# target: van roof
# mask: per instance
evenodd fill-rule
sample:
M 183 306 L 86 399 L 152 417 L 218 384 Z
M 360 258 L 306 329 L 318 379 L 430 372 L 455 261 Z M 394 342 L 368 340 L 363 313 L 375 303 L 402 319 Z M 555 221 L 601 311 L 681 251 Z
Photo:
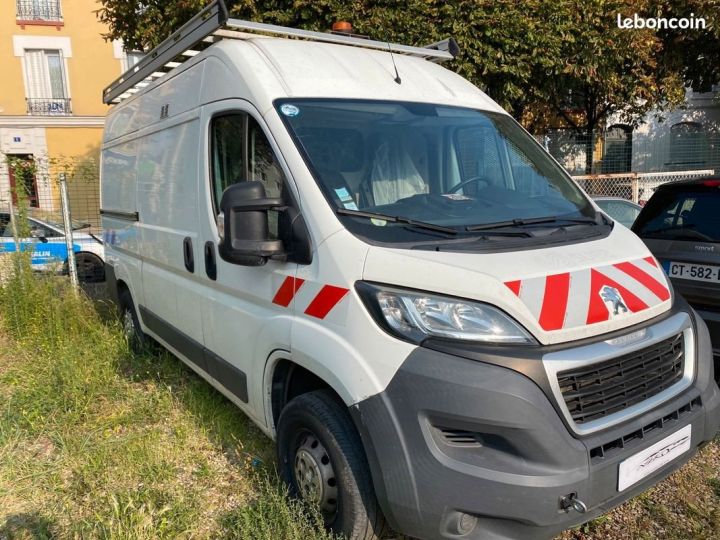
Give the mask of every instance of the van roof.
M 470 108 L 505 113 L 498 105 L 480 90 L 462 77 L 434 63 L 410 56 L 349 46 L 300 40 L 254 36 L 243 40 L 223 40 L 214 44 L 167 74 L 149 83 L 132 96 L 122 101 L 109 111 L 104 136 L 106 142 L 159 122 L 162 118 L 159 101 L 169 104 L 169 116 L 180 114 L 204 104 L 224 99 L 241 98 L 250 101 L 261 114 L 267 113 L 277 98 L 327 98 L 419 102 Z M 402 83 L 397 84 L 393 60 Z M 203 70 L 193 69 L 201 63 L 208 65 Z
M 318 98 L 405 101 L 460 106 L 499 112 L 505 112 L 480 90 L 462 77 L 434 63 L 452 59 L 457 52 L 457 45 L 451 38 L 425 47 L 419 47 L 368 40 L 353 36 L 329 34 L 228 18 L 224 1 L 215 0 L 150 52 L 135 66 L 103 90 L 103 102 L 120 103 L 109 112 L 104 137 L 106 142 L 154 124 L 165 118 L 187 112 L 203 104 L 230 98 L 246 98 L 264 115 L 280 98 Z
M 309 97 L 347 99 L 373 99 L 423 102 L 464 106 L 499 111 L 503 110 L 476 87 L 460 76 L 434 63 L 418 58 L 381 51 L 333 44 L 277 38 L 255 37 L 242 41 L 223 41 L 210 48 L 228 63 L 232 63 L 240 76 L 247 74 L 248 63 L 253 63 L 249 56 L 258 55 L 275 75 L 279 84 L 271 84 L 266 80 L 261 80 L 263 96 L 254 96 L 259 102 L 264 96 L 270 102 L 278 98 Z M 395 66 L 401 82 L 396 82 Z M 263 107 L 258 103 L 262 110 L 272 103 L 265 103 Z M 249 84 L 249 77 L 244 77 Z

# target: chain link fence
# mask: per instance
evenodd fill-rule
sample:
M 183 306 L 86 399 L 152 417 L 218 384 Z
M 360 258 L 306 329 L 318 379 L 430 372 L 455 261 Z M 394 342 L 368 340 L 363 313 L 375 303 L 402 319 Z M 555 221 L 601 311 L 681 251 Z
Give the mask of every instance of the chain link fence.
M 714 169 L 649 173 L 634 173 L 583 175 L 573 176 L 573 178 L 586 192 L 592 196 L 618 197 L 630 200 L 641 205 L 647 202 L 658 187 L 665 183 L 704 177 L 714 174 Z
M 29 253 L 33 270 L 50 274 L 68 275 L 86 285 L 104 283 L 104 250 L 99 209 L 100 201 L 98 163 L 96 158 L 51 158 L 28 155 L 0 155 L 0 239 L 0 255 L 20 251 Z
M 572 176 L 605 175 L 627 173 L 664 173 L 700 170 L 720 170 L 720 133 L 703 129 L 700 124 L 692 122 L 681 122 L 665 128 L 663 131 L 646 127 L 634 131 L 628 126 L 615 126 L 591 137 L 575 130 L 561 129 L 552 130 L 535 137 L 563 166 Z
M 628 126 L 615 125 L 600 134 L 590 137 L 574 130 L 558 129 L 536 137 L 540 142 L 590 195 L 618 197 L 644 204 L 661 184 L 712 175 L 720 170 L 720 134 L 712 131 L 704 131 L 701 125 L 693 122 L 681 122 L 667 127 L 663 131 L 644 129 L 636 133 Z

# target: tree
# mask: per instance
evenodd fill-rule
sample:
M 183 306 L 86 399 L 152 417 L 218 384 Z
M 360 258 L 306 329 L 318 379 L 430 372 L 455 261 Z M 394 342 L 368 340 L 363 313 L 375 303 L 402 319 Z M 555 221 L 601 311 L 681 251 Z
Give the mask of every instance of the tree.
M 546 102 L 537 104 L 537 109 L 547 108 L 566 125 L 578 131 L 585 142 L 586 174 L 592 173 L 593 154 L 596 133 L 611 115 L 619 115 L 626 124 L 635 125 L 650 111 L 677 106 L 684 98 L 683 79 L 677 71 L 664 68 L 663 60 L 664 48 L 660 37 L 654 30 L 619 28 L 616 22 L 617 14 L 623 17 L 637 13 L 647 17 L 649 3 L 633 0 L 585 0 L 581 2 L 562 2 L 555 5 L 563 18 L 571 23 L 567 26 L 560 55 L 565 64 L 558 74 L 544 79 Z
M 447 66 L 470 80 L 519 117 L 527 103 L 541 98 L 540 87 L 535 82 L 537 69 L 543 69 L 554 72 L 559 64 L 559 52 L 564 31 L 548 30 L 549 25 L 565 25 L 563 21 L 552 17 L 551 3 L 543 0 L 529 0 L 523 3 L 512 0 L 486 0 L 446 2 L 441 0 L 408 0 L 402 3 L 392 0 L 294 0 L 241 0 L 230 5 L 231 14 L 236 17 L 313 30 L 328 30 L 335 20 L 351 20 L 355 32 L 375 39 L 422 45 L 453 36 L 461 45 L 461 55 Z M 122 39 L 128 49 L 147 49 L 157 44 L 210 0 L 102 0 L 98 16 L 108 27 L 107 39 Z
M 705 19 L 706 27 L 702 29 L 685 30 L 681 29 L 664 29 L 658 32 L 664 46 L 663 69 L 680 74 L 686 86 L 698 92 L 707 92 L 720 82 L 720 0 L 667 0 L 665 12 L 685 16 L 692 14 L 696 17 Z
M 541 131 L 557 121 L 583 134 L 586 140 L 586 170 L 591 173 L 594 136 L 611 115 L 620 115 L 628 124 L 637 124 L 648 111 L 674 107 L 683 101 L 685 84 L 702 89 L 720 80 L 720 29 L 720 0 L 515 0 L 409 0 L 400 3 L 393 0 L 239 0 L 230 5 L 232 16 L 306 29 L 327 30 L 335 20 L 351 20 L 355 31 L 375 39 L 422 45 L 453 35 L 460 45 L 462 54 L 447 66 L 472 81 L 534 131 Z M 157 44 L 210 0 L 101 0 L 100 19 L 109 26 L 108 39 L 121 38 L 129 48 L 147 48 Z M 637 30 L 617 27 L 616 16 L 687 16 L 693 11 L 716 23 L 706 32 Z

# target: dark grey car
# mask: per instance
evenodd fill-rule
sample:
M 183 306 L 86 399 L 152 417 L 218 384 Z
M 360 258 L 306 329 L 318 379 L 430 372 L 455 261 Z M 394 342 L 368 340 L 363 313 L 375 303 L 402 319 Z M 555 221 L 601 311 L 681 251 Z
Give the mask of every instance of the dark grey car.
M 720 178 L 708 178 L 692 181 L 663 184 L 655 193 L 639 215 L 632 229 L 642 238 L 659 261 L 673 283 L 676 293 L 680 293 L 705 320 L 710 331 L 715 359 L 717 380 L 720 360 Z

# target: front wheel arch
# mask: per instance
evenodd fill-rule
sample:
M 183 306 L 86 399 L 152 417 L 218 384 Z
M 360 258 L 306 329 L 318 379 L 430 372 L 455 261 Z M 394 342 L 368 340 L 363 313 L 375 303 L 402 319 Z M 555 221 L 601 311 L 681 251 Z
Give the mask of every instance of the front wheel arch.
M 319 495 L 327 494 L 330 498 L 317 497 L 323 511 L 329 506 L 332 511 L 328 514 L 323 513 L 326 526 L 338 534 L 345 535 L 355 540 L 377 540 L 384 536 L 387 525 L 374 488 L 372 474 L 361 437 L 346 406 L 330 388 L 305 393 L 290 400 L 280 416 L 277 432 L 277 454 L 280 476 L 288 485 L 291 495 L 306 498 L 309 492 Z M 319 446 L 321 457 L 315 456 L 315 466 L 298 467 L 298 461 L 312 461 L 312 449 Z M 316 470 L 317 480 L 310 474 L 309 490 L 300 480 L 308 476 L 306 471 Z M 323 465 L 329 466 L 332 477 L 327 479 L 323 474 Z M 327 486 L 333 491 L 317 490 L 319 485 Z M 313 442 L 309 448 L 304 447 L 308 437 Z M 305 455 L 301 460 L 299 456 L 302 451 Z

